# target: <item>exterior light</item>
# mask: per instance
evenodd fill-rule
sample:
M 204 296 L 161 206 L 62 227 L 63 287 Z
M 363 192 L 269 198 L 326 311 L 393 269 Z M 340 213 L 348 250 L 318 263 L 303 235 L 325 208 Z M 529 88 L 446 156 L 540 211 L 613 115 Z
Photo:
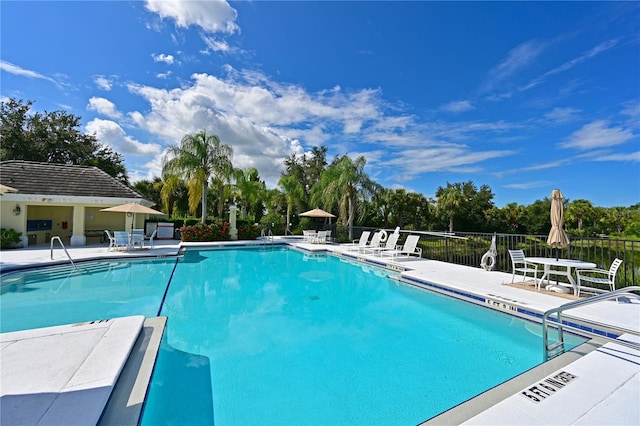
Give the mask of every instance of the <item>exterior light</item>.
M 13 210 L 13 214 L 17 216 L 20 215 L 21 211 L 21 208 L 19 204 L 16 204 L 16 205 Z

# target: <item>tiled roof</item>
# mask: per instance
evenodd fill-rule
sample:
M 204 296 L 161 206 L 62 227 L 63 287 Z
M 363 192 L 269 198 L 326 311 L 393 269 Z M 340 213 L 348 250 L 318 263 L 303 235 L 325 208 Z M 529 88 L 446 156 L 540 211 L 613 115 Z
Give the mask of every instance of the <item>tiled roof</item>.
M 124 198 L 134 198 L 143 199 L 142 195 L 128 187 L 95 166 L 85 166 L 25 161 L 17 160 L 0 162 L 0 183 L 17 189 L 19 194 L 35 194 L 69 196 L 105 197 Z

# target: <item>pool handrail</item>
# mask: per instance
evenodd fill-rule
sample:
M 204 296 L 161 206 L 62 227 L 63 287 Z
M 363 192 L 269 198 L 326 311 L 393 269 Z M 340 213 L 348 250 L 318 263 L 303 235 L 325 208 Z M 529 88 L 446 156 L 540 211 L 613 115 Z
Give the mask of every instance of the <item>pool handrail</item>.
M 640 299 L 640 295 L 633 292 L 640 292 L 640 286 L 628 286 L 620 289 L 567 303 L 555 308 L 550 309 L 545 312 L 542 318 L 543 346 L 544 362 L 553 357 L 549 354 L 560 348 L 564 348 L 564 340 L 563 333 L 564 329 L 570 329 L 582 333 L 586 333 L 613 341 L 618 344 L 640 350 L 640 343 L 617 339 L 597 333 L 590 332 L 582 328 L 563 322 L 561 314 L 567 310 L 613 299 L 617 299 L 623 296 L 631 296 Z M 548 322 L 552 314 L 556 314 L 556 324 L 558 332 L 558 341 L 551 345 L 548 344 Z M 617 326 L 614 327 L 624 333 L 640 337 L 640 331 L 636 330 L 627 329 Z M 579 318 L 580 322 L 594 325 L 605 326 L 607 325 L 583 318 Z
M 78 269 L 77 268 L 66 248 L 61 240 L 59 236 L 54 236 L 51 238 L 50 245 L 50 259 L 53 260 L 53 255 L 54 241 L 58 241 L 68 258 L 71 264 L 76 271 Z

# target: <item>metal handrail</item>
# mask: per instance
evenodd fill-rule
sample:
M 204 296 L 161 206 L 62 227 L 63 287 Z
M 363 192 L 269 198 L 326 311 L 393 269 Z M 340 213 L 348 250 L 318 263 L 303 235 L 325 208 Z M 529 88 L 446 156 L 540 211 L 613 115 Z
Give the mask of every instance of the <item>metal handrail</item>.
M 559 307 L 550 309 L 543 314 L 542 322 L 543 332 L 543 351 L 546 362 L 550 358 L 549 354 L 559 347 L 563 347 L 564 343 L 564 338 L 563 333 L 564 329 L 570 329 L 595 335 L 602 338 L 606 338 L 622 345 L 638 349 L 640 349 L 640 343 L 614 339 L 594 333 L 590 333 L 584 329 L 567 324 L 563 324 L 562 316 L 561 315 L 564 311 L 575 308 L 613 299 L 617 299 L 623 296 L 631 296 L 640 299 L 640 295 L 632 292 L 636 291 L 640 291 L 640 286 L 631 286 L 576 301 L 567 303 Z M 556 319 L 558 331 L 558 341 L 550 346 L 548 343 L 548 320 L 552 314 L 556 314 Z M 615 326 L 622 332 L 631 334 L 636 336 L 640 336 L 640 331 L 622 328 Z M 580 318 L 579 320 L 584 323 L 588 323 L 596 325 L 605 325 L 591 320 Z
M 53 260 L 53 251 L 54 241 L 58 241 L 63 249 L 74 269 L 77 270 L 76 266 L 59 236 L 54 236 L 51 238 L 50 245 L 50 259 Z

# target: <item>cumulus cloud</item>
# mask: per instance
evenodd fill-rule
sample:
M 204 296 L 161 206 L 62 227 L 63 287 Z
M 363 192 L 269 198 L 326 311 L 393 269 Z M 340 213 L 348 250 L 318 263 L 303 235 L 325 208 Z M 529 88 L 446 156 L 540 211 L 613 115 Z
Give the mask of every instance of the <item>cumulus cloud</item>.
M 239 27 L 236 23 L 237 15 L 237 11 L 230 6 L 228 2 L 224 1 L 192 1 L 170 0 L 146 0 L 145 6 L 149 11 L 157 14 L 163 19 L 168 18 L 174 20 L 178 27 L 187 28 L 191 26 L 196 26 L 201 28 L 206 32 L 216 33 L 215 32 L 232 34 L 239 31 Z
M 597 120 L 582 127 L 567 138 L 567 140 L 558 145 L 562 148 L 575 148 L 581 150 L 588 150 L 614 146 L 622 144 L 630 140 L 634 137 L 632 131 L 618 127 L 609 127 L 609 123 L 603 120 Z
M 174 63 L 174 59 L 173 55 L 161 54 L 152 54 L 152 59 L 153 57 L 154 62 L 163 62 L 170 65 Z
M 119 124 L 113 121 L 95 118 L 87 123 L 86 129 L 89 134 L 95 134 L 100 143 L 108 145 L 121 154 L 146 155 L 157 155 L 161 153 L 161 148 L 158 144 L 152 143 L 143 143 L 136 140 L 127 134 Z
M 96 76 L 94 79 L 94 84 L 95 82 L 96 86 L 102 90 L 109 91 L 112 89 L 112 82 L 107 78 L 103 76 Z
M 118 119 L 122 117 L 122 115 L 117 109 L 115 105 L 110 101 L 104 98 L 98 97 L 92 97 L 89 101 L 87 108 L 88 110 L 95 111 L 101 114 L 111 118 Z

